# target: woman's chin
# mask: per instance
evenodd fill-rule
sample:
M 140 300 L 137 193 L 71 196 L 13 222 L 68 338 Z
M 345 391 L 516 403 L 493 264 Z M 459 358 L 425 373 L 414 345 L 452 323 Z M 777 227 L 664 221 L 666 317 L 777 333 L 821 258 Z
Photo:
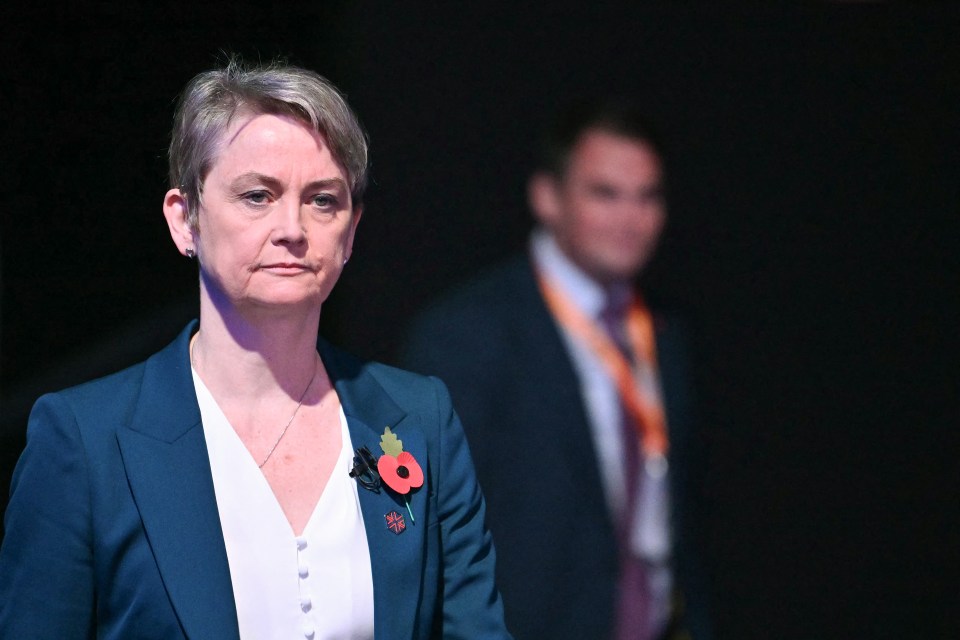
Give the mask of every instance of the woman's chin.
M 307 313 L 322 306 L 323 298 L 319 292 L 295 292 L 273 291 L 269 295 L 253 296 L 247 296 L 236 301 L 234 305 L 241 312 L 248 311 L 261 313 L 268 312 L 285 313 L 294 312 Z

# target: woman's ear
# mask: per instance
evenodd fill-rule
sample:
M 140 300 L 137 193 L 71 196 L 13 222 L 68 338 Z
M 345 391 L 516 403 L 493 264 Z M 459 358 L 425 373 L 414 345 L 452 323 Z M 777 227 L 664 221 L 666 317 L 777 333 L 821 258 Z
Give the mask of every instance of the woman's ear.
M 186 198 L 179 188 L 169 189 L 164 198 L 163 205 L 163 211 L 172 238 L 180 253 L 188 257 L 194 257 L 196 253 L 196 247 L 194 230 L 189 221 L 188 207 Z
M 352 212 L 352 218 L 350 222 L 350 228 L 348 232 L 347 243 L 345 249 L 344 264 L 348 261 L 352 254 L 356 230 L 362 216 L 363 210 L 363 206 L 356 206 Z

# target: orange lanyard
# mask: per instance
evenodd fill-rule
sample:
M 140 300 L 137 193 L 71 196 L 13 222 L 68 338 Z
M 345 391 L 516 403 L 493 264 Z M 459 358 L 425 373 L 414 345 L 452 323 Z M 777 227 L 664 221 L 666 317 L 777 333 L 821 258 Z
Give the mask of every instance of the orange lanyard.
M 597 356 L 615 383 L 624 408 L 631 416 L 640 436 L 642 452 L 646 458 L 665 457 L 668 449 L 668 442 L 663 411 L 659 403 L 644 398 L 637 385 L 631 365 L 607 333 L 575 306 L 561 290 L 550 282 L 543 274 L 538 274 L 539 286 L 550 311 L 565 329 L 583 341 Z M 633 295 L 628 311 L 626 324 L 629 341 L 634 354 L 656 368 L 656 357 L 652 315 L 637 295 Z

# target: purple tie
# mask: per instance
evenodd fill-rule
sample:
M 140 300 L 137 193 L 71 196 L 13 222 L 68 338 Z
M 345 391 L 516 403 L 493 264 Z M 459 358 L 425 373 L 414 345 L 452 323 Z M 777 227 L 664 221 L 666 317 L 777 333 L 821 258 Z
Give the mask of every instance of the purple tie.
M 636 505 L 640 468 L 639 444 L 636 424 L 621 402 L 620 421 L 626 488 L 626 504 L 617 524 L 617 537 L 619 545 L 620 576 L 618 584 L 614 640 L 650 640 L 653 636 L 650 621 L 650 592 L 644 562 L 632 553 L 630 547 L 630 536 Z M 609 336 L 630 364 L 635 361 L 627 339 L 626 324 L 627 310 L 630 303 L 630 290 L 609 291 L 607 303 L 600 316 L 600 320 Z

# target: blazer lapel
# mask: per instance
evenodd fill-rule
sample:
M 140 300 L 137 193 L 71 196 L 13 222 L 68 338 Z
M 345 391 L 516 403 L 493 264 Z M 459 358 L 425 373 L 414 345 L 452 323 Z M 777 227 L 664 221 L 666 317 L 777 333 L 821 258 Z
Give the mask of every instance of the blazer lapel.
M 194 322 L 169 346 L 147 361 L 138 406 L 129 426 L 118 431 L 118 440 L 129 483 L 167 592 L 187 637 L 198 639 L 239 639 L 239 632 L 228 562 L 221 529 L 209 461 L 189 364 L 189 339 L 196 327 Z
M 540 454 L 559 455 L 555 469 L 578 469 L 578 474 L 545 472 L 541 477 L 562 495 L 579 495 L 576 503 L 583 506 L 579 517 L 591 522 L 603 522 L 608 525 L 605 535 L 613 536 L 613 524 L 606 501 L 596 449 L 589 425 L 586 406 L 580 391 L 580 383 L 560 326 L 549 310 L 539 288 L 535 269 L 529 257 L 523 256 L 516 265 L 517 310 L 527 321 L 516 325 L 517 336 L 511 346 L 520 354 L 515 359 L 524 364 L 522 393 L 536 399 L 536 418 L 530 417 L 530 431 L 550 448 Z
M 374 587 L 375 637 L 405 638 L 413 637 L 416 620 L 409 612 L 416 611 L 422 586 L 421 576 L 424 569 L 424 540 L 428 524 L 427 504 L 429 479 L 426 442 L 420 429 L 411 428 L 414 418 L 406 416 L 364 364 L 320 341 L 321 357 L 335 387 L 346 415 L 353 448 L 367 447 L 375 457 L 381 456 L 380 439 L 387 425 L 402 441 L 404 450 L 410 452 L 422 467 L 425 475 L 424 486 L 409 493 L 409 510 L 406 502 L 383 484 L 377 492 L 359 486 L 358 492 L 369 548 Z M 395 513 L 402 517 L 405 527 L 399 534 L 389 527 L 387 517 Z

